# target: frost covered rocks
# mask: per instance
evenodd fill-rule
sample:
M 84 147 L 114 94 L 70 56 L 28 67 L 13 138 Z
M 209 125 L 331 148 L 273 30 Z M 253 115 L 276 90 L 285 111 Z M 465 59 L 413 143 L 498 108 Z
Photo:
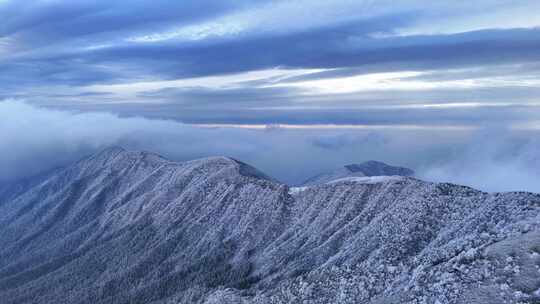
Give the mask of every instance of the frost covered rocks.
M 150 153 L 132 152 L 114 148 L 82 160 L 10 195 L 10 199 L 0 205 L 0 295 L 3 303 L 363 303 L 538 303 L 540 296 L 540 195 L 520 192 L 492 194 L 457 185 L 429 183 L 409 177 L 342 177 L 329 182 L 294 190 L 273 180 L 254 168 L 231 158 L 217 157 L 182 163 L 172 162 Z

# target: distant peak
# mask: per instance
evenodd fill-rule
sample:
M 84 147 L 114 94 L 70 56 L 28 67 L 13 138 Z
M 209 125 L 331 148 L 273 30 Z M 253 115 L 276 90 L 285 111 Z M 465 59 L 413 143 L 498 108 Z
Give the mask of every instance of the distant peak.
M 391 175 L 410 176 L 414 175 L 414 171 L 408 168 L 389 165 L 383 162 L 371 160 L 358 164 L 351 164 L 344 166 L 344 167 L 351 172 L 362 172 L 366 176 L 386 176 Z
M 143 151 L 133 151 L 127 150 L 121 147 L 113 146 L 100 151 L 84 160 L 91 163 L 94 166 L 103 166 L 107 165 L 122 166 L 129 166 L 132 161 L 136 160 L 156 164 L 163 164 L 183 166 L 193 166 L 203 168 L 209 171 L 216 171 L 225 168 L 229 168 L 237 174 L 242 176 L 266 180 L 274 182 L 278 181 L 250 165 L 233 158 L 224 156 L 215 156 L 184 161 L 179 162 L 170 160 L 155 153 Z
M 361 184 L 374 184 L 394 181 L 398 181 L 406 179 L 407 177 L 392 175 L 394 176 L 379 176 L 351 177 L 347 177 L 334 180 L 331 181 L 326 184 L 334 184 L 342 182 L 353 182 Z
M 364 168 L 369 167 L 375 167 L 380 168 L 387 167 L 391 167 L 391 166 L 385 163 L 377 161 L 371 160 L 357 164 L 350 164 L 343 166 L 347 169 L 352 172 L 355 172 L 360 171 Z
M 385 176 L 414 176 L 414 171 L 408 168 L 389 165 L 380 161 L 370 160 L 357 164 L 349 164 L 331 171 L 323 173 L 306 180 L 303 185 L 310 185 L 323 184 L 335 180 L 352 177 L 362 177 Z

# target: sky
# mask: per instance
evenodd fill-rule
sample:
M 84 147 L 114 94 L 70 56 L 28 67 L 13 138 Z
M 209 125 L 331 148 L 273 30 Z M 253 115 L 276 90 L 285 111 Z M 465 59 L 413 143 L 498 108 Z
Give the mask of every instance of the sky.
M 157 151 L 178 161 L 217 154 L 239 157 L 292 185 L 320 171 L 348 163 L 374 159 L 414 167 L 426 179 L 461 183 L 492 191 L 525 190 L 540 192 L 540 166 L 538 161 L 540 121 L 540 2 L 528 0 L 426 1 L 413 0 L 257 1 L 84 0 L 74 1 L 40 0 L 30 1 L 0 0 L 0 147 L 1 181 L 23 177 L 63 164 L 110 144 Z

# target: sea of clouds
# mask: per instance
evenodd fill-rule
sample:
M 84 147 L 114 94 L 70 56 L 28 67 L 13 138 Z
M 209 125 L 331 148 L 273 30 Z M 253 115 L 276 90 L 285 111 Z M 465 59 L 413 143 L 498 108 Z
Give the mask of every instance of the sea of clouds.
M 60 111 L 35 106 L 19 101 L 8 100 L 0 102 L 0 182 L 12 181 L 63 166 L 109 146 L 117 145 L 129 149 L 153 151 L 173 160 L 182 161 L 216 155 L 225 155 L 247 162 L 282 181 L 295 185 L 313 175 L 345 164 L 356 163 L 372 159 L 409 167 L 415 170 L 420 178 L 433 181 L 447 181 L 467 185 L 487 191 L 511 191 L 518 190 L 540 192 L 540 143 L 538 131 L 524 131 L 505 129 L 458 130 L 400 129 L 289 129 L 272 127 L 267 129 L 219 128 L 203 128 L 170 120 L 149 119 L 141 117 L 121 117 L 113 113 Z

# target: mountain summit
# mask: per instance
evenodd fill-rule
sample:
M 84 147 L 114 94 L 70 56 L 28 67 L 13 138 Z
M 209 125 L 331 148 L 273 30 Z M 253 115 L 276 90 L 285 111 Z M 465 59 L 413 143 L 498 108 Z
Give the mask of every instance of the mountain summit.
M 353 178 L 312 186 L 296 192 L 243 163 L 227 157 L 215 157 L 179 163 L 171 161 L 152 153 L 113 148 L 89 157 L 16 189 L 0 206 L 0 297 L 2 304 L 59 303 L 81 304 L 132 303 L 164 304 L 169 303 L 234 304 L 289 303 L 537 303 L 540 299 L 540 195 L 529 193 L 486 193 L 459 185 L 430 183 L 413 178 L 374 178 L 367 182 Z
M 309 186 L 327 183 L 336 180 L 351 177 L 361 177 L 384 176 L 414 176 L 414 171 L 410 169 L 402 167 L 393 166 L 380 162 L 371 160 L 358 164 L 349 164 L 332 171 L 326 172 L 307 179 L 302 185 L 305 186 Z

